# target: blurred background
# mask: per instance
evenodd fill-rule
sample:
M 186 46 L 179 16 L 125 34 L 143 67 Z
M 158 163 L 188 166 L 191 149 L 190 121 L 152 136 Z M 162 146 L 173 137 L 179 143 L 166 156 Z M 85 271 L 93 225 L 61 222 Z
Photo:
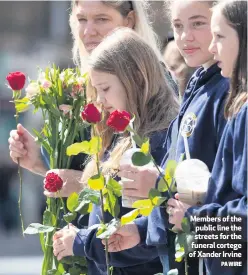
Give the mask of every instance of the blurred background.
M 12 93 L 6 86 L 5 78 L 10 71 L 22 71 L 31 79 L 37 79 L 37 66 L 43 68 L 50 64 L 55 63 L 62 68 L 73 67 L 71 54 L 72 42 L 68 21 L 70 1 L 0 1 L 0 32 L 1 36 L 0 45 L 0 161 L 0 274 L 5 275 L 11 274 L 20 275 L 38 275 L 41 265 L 42 257 L 38 236 L 27 236 L 23 237 L 20 228 L 18 209 L 19 181 L 17 171 L 17 165 L 12 162 L 9 156 L 8 143 L 9 132 L 15 128 L 14 107 L 10 102 Z M 44 209 L 45 199 L 43 195 L 43 179 L 23 170 L 23 213 L 25 227 L 32 222 L 41 222 L 42 213 Z M 149 11 L 153 25 L 161 40 L 162 45 L 169 35 L 169 24 L 163 13 L 163 1 L 151 1 L 151 10 Z M 20 121 L 30 132 L 33 128 L 38 129 L 41 125 L 41 116 L 28 112 L 20 115 Z

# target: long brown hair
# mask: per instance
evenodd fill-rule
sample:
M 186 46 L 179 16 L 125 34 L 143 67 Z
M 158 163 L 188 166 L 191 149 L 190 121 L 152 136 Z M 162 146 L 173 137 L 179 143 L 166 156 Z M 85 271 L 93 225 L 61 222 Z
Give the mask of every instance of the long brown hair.
M 176 117 L 178 110 L 178 103 L 176 97 L 170 89 L 165 79 L 164 70 L 152 48 L 141 38 L 135 32 L 128 28 L 117 29 L 103 41 L 92 53 L 89 60 L 90 69 L 102 72 L 113 74 L 117 76 L 125 88 L 127 101 L 127 111 L 135 115 L 134 126 L 135 131 L 142 137 L 149 137 L 155 132 L 167 129 L 172 119 Z M 117 146 L 115 146 L 108 161 L 103 164 L 103 170 L 113 169 L 118 169 L 120 157 L 131 145 L 129 134 L 121 137 Z M 104 152 L 111 143 L 113 138 L 113 132 L 106 125 L 107 114 L 105 114 L 105 120 L 97 125 L 98 131 L 102 138 L 103 142 L 102 156 Z M 91 85 L 89 80 L 88 94 L 88 98 L 95 102 L 96 99 L 96 91 Z

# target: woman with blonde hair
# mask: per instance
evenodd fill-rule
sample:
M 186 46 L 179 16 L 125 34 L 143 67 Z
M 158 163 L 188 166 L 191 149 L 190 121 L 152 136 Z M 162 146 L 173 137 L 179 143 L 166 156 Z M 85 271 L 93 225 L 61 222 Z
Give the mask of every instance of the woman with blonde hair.
M 121 111 L 125 110 L 135 115 L 134 129 L 141 136 L 150 138 L 151 152 L 155 160 L 159 165 L 164 155 L 163 144 L 171 120 L 176 116 L 178 107 L 177 100 L 165 81 L 163 68 L 159 64 L 159 60 L 151 47 L 134 32 L 127 28 L 116 30 L 101 43 L 92 53 L 89 60 L 89 73 L 90 77 L 89 90 L 91 99 L 102 105 L 106 119 L 97 125 L 98 133 L 103 139 L 103 148 L 101 154 L 101 169 L 105 175 L 110 173 L 114 176 L 119 167 L 120 159 L 124 152 L 131 147 L 131 139 L 129 133 L 115 134 L 106 125 L 106 120 L 111 112 L 117 109 Z M 88 261 L 88 274 L 106 274 L 105 254 L 104 247 L 100 240 L 96 238 L 96 230 L 92 226 L 99 223 L 98 217 L 102 217 L 99 205 L 95 205 L 89 219 L 89 228 L 77 231 L 74 227 L 58 231 L 54 236 L 54 253 L 58 260 L 70 255 L 85 256 Z M 162 267 L 156 251 L 153 247 L 144 246 L 135 247 L 118 253 L 110 253 L 110 265 L 114 267 L 113 274 L 126 274 L 130 275 L 139 273 L 151 275 L 162 271 Z M 84 171 L 84 177 L 85 183 L 88 178 L 96 173 L 95 169 L 96 165 L 94 158 L 87 165 Z M 113 217 L 106 211 L 104 217 L 106 222 L 110 221 Z M 131 209 L 121 207 L 120 215 L 127 213 Z M 135 220 L 135 223 L 143 222 L 144 216 Z M 121 197 L 119 203 L 121 204 Z
M 144 40 L 148 42 L 159 60 L 162 61 L 162 56 L 159 49 L 156 36 L 152 28 L 148 18 L 147 11 L 149 7 L 148 1 L 125 1 L 121 0 L 113 1 L 77 1 L 73 0 L 70 18 L 70 24 L 74 41 L 73 50 L 73 58 L 76 65 L 80 66 L 81 70 L 85 73 L 87 66 L 87 60 L 91 51 L 98 45 L 99 45 L 106 35 L 118 27 L 128 27 L 135 30 Z M 49 166 L 49 161 L 43 162 L 49 158 L 42 157 L 40 150 L 40 146 L 35 142 L 35 138 L 19 123 L 16 130 L 11 130 L 9 141 L 10 155 L 13 161 L 17 163 L 18 158 L 22 167 L 27 169 L 31 172 L 45 176 Z M 81 154 L 73 158 L 72 162 L 71 169 L 57 169 L 54 172 L 58 173 L 65 183 L 61 192 L 62 197 L 67 197 L 73 192 L 80 192 L 83 187 L 80 180 L 84 166 L 85 158 L 85 154 Z M 164 70 L 165 77 L 174 90 L 175 84 L 171 79 L 167 71 Z M 45 195 L 50 196 L 55 195 L 45 190 Z

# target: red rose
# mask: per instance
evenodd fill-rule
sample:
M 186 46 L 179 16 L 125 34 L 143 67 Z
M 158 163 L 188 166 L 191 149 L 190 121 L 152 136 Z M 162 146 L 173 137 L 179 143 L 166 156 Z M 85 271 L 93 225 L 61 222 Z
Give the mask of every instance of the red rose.
M 63 185 L 63 180 L 58 176 L 59 175 L 53 172 L 51 172 L 46 175 L 44 183 L 44 188 L 50 192 L 57 192 L 61 189 Z
M 7 77 L 6 78 L 8 82 L 10 87 L 11 87 L 11 89 L 15 91 L 23 89 L 23 88 L 25 84 L 26 77 L 25 76 L 22 72 L 17 72 L 19 71 L 15 72 L 9 73 Z
M 81 114 L 82 119 L 90 123 L 96 123 L 101 121 L 101 114 L 98 109 L 93 105 L 95 104 L 88 104 L 88 106 L 87 104 Z
M 126 127 L 128 126 L 131 119 L 131 117 L 129 113 L 125 111 L 121 111 L 115 110 L 115 111 L 111 113 L 107 121 L 107 125 L 112 128 L 116 131 L 118 132 L 122 132 L 125 131 Z

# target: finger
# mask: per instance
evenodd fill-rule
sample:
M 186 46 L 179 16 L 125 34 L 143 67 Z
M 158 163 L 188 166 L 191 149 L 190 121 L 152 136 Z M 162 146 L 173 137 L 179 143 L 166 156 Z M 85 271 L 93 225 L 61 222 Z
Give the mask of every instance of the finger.
M 116 244 L 112 244 L 108 246 L 108 251 L 111 252 L 118 252 L 115 245 Z
M 59 244 L 61 245 L 53 246 L 53 252 L 56 257 L 60 252 L 62 252 L 64 250 L 65 250 L 64 244 Z
M 46 190 L 45 189 L 43 193 L 46 197 L 53 198 L 57 197 L 57 194 L 52 192 L 50 192 Z
M 59 231 L 57 231 L 53 236 L 53 240 L 55 240 L 64 236 L 64 232 L 61 230 Z
M 25 156 L 27 154 L 27 150 L 26 149 L 17 147 L 13 145 L 9 145 L 9 149 L 10 151 L 14 151 L 14 152 L 23 156 Z
M 178 198 L 180 197 L 178 193 L 175 194 L 175 199 L 177 200 L 181 200 Z
M 67 256 L 71 256 L 69 252 L 70 251 L 64 250 L 60 252 L 57 256 L 57 258 L 59 261 L 63 258 Z
M 122 177 L 127 178 L 132 180 L 136 180 L 137 178 L 137 173 L 133 172 L 134 171 L 122 170 L 124 171 L 120 171 L 118 174 L 119 177 Z
M 168 206 L 172 206 L 173 207 L 177 206 L 178 202 L 177 200 L 170 198 L 167 203 Z
M 60 239 L 62 238 L 56 238 L 58 239 L 54 239 L 53 242 L 53 244 L 54 248 L 56 245 L 56 247 L 63 244 L 62 240 Z
M 135 182 L 133 181 L 122 181 L 122 186 L 123 190 L 126 189 L 124 190 L 131 189 L 136 189 L 135 186 Z
M 13 151 L 10 151 L 10 157 L 15 161 L 17 161 L 17 158 L 21 158 L 24 156 L 20 154 Z
M 123 189 L 122 193 L 124 196 L 139 197 L 140 197 L 139 192 L 137 189 Z
M 23 148 L 24 146 L 22 142 L 21 141 L 17 141 L 11 137 L 9 137 L 8 142 L 9 144 L 14 146 L 15 147 L 19 148 Z
M 17 130 L 12 130 L 10 133 L 10 137 L 11 137 L 15 140 L 17 141 L 20 140 L 20 136 L 18 135 Z
M 58 257 L 58 255 L 64 251 L 65 251 L 65 250 L 64 246 L 61 250 L 55 250 L 54 248 L 53 252 L 54 256 Z

